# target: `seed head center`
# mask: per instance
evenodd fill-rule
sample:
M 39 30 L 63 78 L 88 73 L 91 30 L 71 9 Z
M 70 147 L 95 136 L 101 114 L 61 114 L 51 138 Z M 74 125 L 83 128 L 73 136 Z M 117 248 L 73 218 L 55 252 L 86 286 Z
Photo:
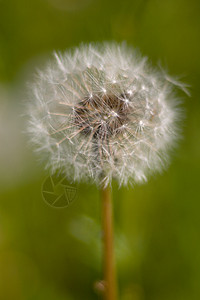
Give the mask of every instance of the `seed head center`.
M 124 94 L 117 96 L 113 94 L 98 94 L 86 97 L 81 101 L 78 104 L 75 108 L 74 121 L 76 125 L 80 130 L 81 134 L 87 135 L 91 134 L 92 130 L 94 137 L 99 138 L 110 137 L 120 133 L 124 130 L 124 124 L 127 123 L 129 111 L 129 107 L 127 104 L 128 96 Z

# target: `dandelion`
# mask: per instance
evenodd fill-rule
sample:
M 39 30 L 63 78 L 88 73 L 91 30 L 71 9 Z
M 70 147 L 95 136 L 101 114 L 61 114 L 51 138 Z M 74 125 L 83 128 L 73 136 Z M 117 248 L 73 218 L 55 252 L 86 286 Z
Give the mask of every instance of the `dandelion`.
M 107 43 L 95 45 L 83 45 L 73 51 L 62 54 L 56 54 L 44 71 L 39 71 L 35 83 L 31 86 L 32 100 L 29 104 L 29 125 L 28 129 L 37 150 L 46 159 L 46 166 L 54 172 L 58 170 L 64 173 L 67 178 L 72 181 L 86 181 L 91 180 L 103 188 L 104 210 L 105 220 L 104 233 L 108 232 L 113 227 L 106 222 L 111 219 L 110 195 L 107 188 L 113 179 L 118 180 L 119 186 L 124 185 L 145 182 L 150 174 L 163 169 L 168 165 L 170 152 L 174 147 L 179 136 L 179 128 L 180 114 L 179 103 L 174 92 L 174 87 L 177 86 L 185 90 L 185 86 L 172 78 L 163 71 L 153 69 L 148 62 L 146 57 L 142 57 L 139 53 L 123 44 Z M 106 265 L 111 264 L 107 269 L 114 269 L 112 262 L 112 231 L 110 236 L 105 234 L 106 254 Z M 108 287 L 114 285 L 113 272 L 108 271 L 107 278 Z M 112 289 L 106 299 L 115 299 L 114 293 Z
M 179 134 L 178 122 L 180 118 L 179 104 L 173 92 L 174 81 L 167 75 L 151 68 L 145 58 L 140 57 L 140 55 L 124 44 L 120 45 L 114 44 L 93 45 L 83 46 L 71 53 L 67 52 L 62 55 L 55 54 L 53 59 L 44 71 L 38 72 L 38 76 L 32 88 L 34 98 L 29 107 L 30 120 L 28 129 L 31 134 L 33 142 L 37 145 L 37 149 L 46 159 L 46 164 L 53 172 L 57 170 L 61 171 L 71 180 L 79 181 L 91 179 L 99 185 L 108 186 L 114 177 L 118 182 L 120 186 L 131 183 L 145 182 L 150 174 L 161 170 L 168 165 L 170 151 L 174 146 Z

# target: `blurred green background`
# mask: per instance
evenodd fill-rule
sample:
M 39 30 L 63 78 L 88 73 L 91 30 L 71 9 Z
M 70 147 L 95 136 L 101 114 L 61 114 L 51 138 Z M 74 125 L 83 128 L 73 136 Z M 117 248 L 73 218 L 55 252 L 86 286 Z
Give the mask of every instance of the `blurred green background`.
M 96 0 L 0 0 L 0 300 L 57 300 L 100 299 L 93 287 L 96 280 L 102 279 L 101 260 L 101 206 L 98 191 L 95 186 L 82 185 L 78 186 L 78 197 L 68 208 L 56 209 L 49 206 L 42 200 L 41 187 L 47 174 L 37 162 L 23 132 L 26 125 L 23 117 L 24 109 L 23 103 L 26 98 L 26 82 L 40 64 L 48 58 L 53 50 L 64 50 L 83 42 L 109 40 L 126 41 L 131 45 L 138 48 L 156 65 L 160 60 L 163 66 L 167 67 L 171 75 L 181 75 L 186 83 L 190 84 L 192 97 L 188 98 L 180 92 L 180 97 L 185 98 L 183 105 L 186 111 L 186 118 L 184 122 L 184 137 L 175 153 L 170 168 L 162 174 L 150 179 L 146 185 L 120 189 L 114 184 L 113 190 L 114 196 L 117 264 L 121 300 L 200 300 L 200 204 L 199 197 L 200 149 L 200 105 L 199 101 L 200 87 L 200 0 L 145 0 L 104 1 Z

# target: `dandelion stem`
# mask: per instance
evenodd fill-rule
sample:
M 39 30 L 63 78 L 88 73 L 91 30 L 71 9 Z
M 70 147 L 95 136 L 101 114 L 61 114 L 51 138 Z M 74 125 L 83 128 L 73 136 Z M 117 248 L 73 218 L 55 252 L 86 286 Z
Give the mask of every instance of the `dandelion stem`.
M 104 269 L 105 291 L 105 300 L 116 300 L 117 298 L 117 292 L 116 275 L 115 271 L 114 248 L 114 242 L 113 225 L 113 221 L 112 200 L 111 191 L 110 187 L 106 187 L 104 190 L 103 187 L 101 191 L 102 205 L 102 220 L 103 230 L 104 262 Z

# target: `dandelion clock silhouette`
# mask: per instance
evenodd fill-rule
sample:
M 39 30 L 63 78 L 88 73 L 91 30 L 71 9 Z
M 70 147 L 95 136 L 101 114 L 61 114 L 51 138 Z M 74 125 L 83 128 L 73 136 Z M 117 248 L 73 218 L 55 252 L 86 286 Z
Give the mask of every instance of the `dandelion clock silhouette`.
M 181 115 L 175 89 L 177 86 L 187 92 L 185 85 L 172 78 L 162 70 L 154 69 L 145 58 L 126 44 L 105 43 L 84 45 L 63 54 L 55 54 L 44 70 L 38 72 L 34 82 L 31 86 L 31 93 L 28 108 L 29 123 L 28 130 L 31 140 L 40 156 L 46 160 L 46 166 L 54 173 L 58 170 L 65 178 L 75 182 L 94 182 L 101 191 L 104 256 L 103 261 L 104 276 L 103 285 L 103 297 L 107 300 L 117 299 L 118 293 L 114 258 L 112 204 L 111 190 L 112 180 L 116 180 L 120 186 L 145 182 L 150 175 L 156 171 L 160 172 L 168 166 L 170 153 L 176 144 L 179 137 Z

